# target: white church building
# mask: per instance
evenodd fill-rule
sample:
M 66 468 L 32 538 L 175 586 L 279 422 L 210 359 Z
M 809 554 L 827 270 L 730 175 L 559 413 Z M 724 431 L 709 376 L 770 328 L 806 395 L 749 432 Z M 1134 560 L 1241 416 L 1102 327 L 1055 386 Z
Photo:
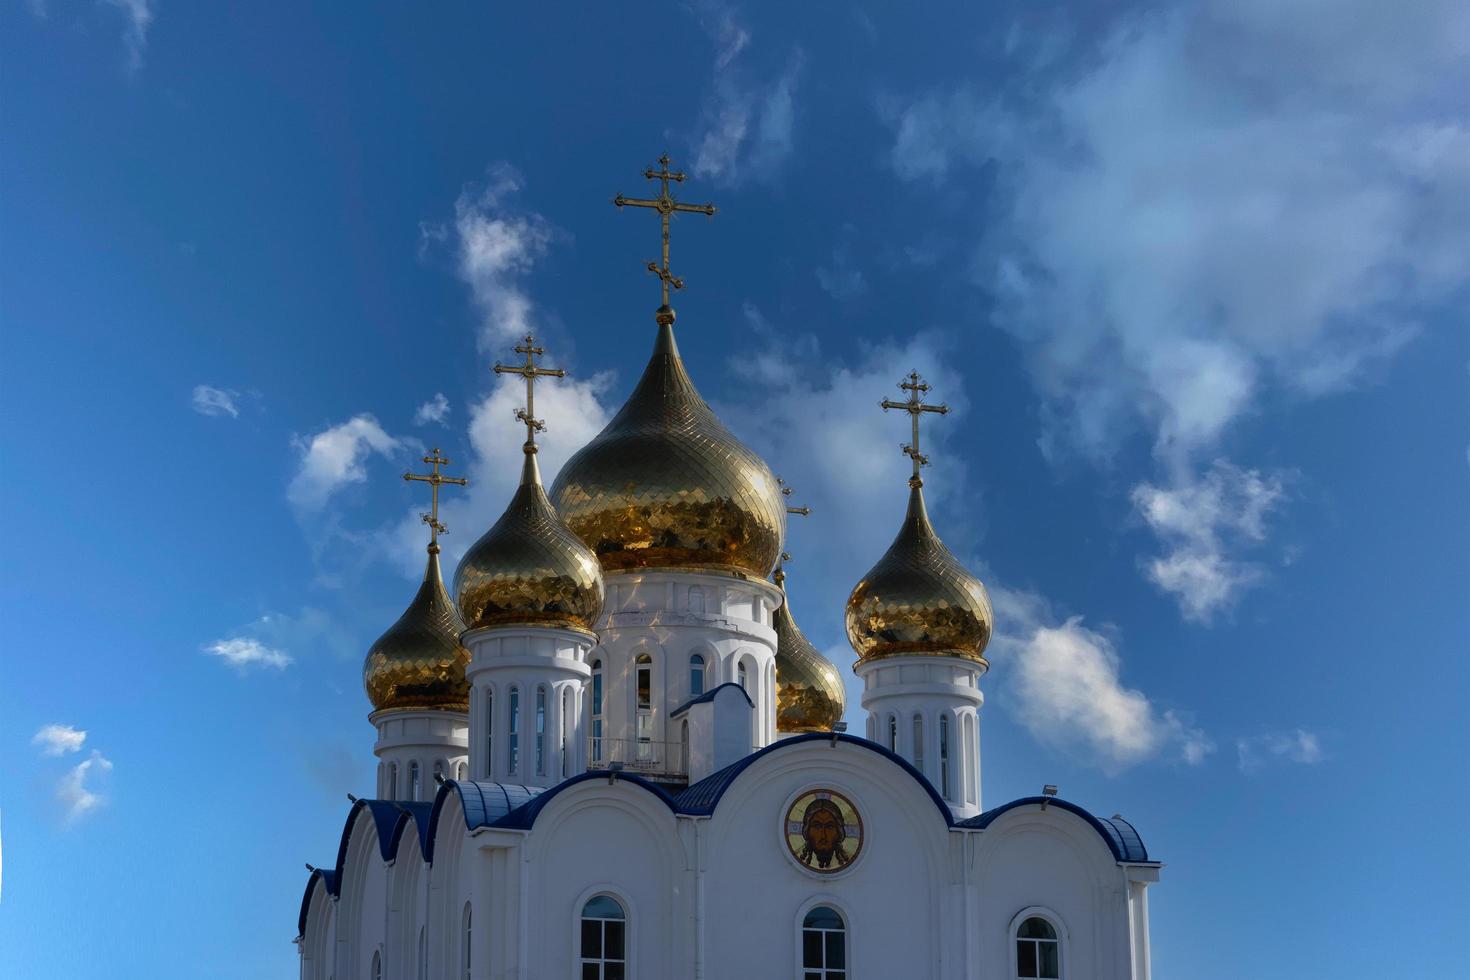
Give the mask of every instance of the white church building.
M 667 243 L 669 215 L 696 208 L 673 201 L 665 159 L 658 198 L 615 202 L 655 209 L 664 220 L 663 302 L 652 357 L 632 396 L 606 428 L 567 462 L 548 494 L 537 470 L 534 383 L 562 372 L 538 366 L 534 340 L 517 347 L 525 363 L 496 369 L 527 380 L 523 478 L 502 517 L 468 550 L 447 591 L 439 567 L 437 500 L 443 456 L 426 456 L 435 502 L 425 579 L 405 613 L 369 650 L 363 671 L 379 757 L 376 799 L 352 799 L 334 863 L 311 867 L 296 927 L 302 980 L 1013 980 L 1148 980 L 1150 971 L 1147 889 L 1160 872 L 1133 826 L 1048 794 L 985 808 L 981 799 L 979 717 L 993 611 L 984 587 L 942 544 L 925 511 L 918 433 L 928 386 L 914 373 L 903 384 L 908 400 L 883 404 L 912 415 L 910 500 L 892 545 L 853 589 L 845 614 L 868 719 L 863 737 L 845 732 L 843 686 L 837 670 L 800 634 L 786 601 L 781 563 L 788 503 L 769 466 L 728 431 L 696 391 L 675 344 Z

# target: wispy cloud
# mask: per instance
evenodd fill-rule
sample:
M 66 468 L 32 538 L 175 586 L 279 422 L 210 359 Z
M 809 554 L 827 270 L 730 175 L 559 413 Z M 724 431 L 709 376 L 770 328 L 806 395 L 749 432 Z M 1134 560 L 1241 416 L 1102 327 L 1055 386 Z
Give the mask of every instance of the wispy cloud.
M 822 289 L 839 302 L 846 302 L 860 297 L 867 292 L 867 282 L 863 272 L 854 265 L 850 253 L 850 249 L 846 243 L 840 243 L 834 250 L 831 262 L 816 269 L 815 275 Z
M 1263 573 L 1259 565 L 1231 556 L 1266 538 L 1266 519 L 1285 498 L 1281 476 L 1264 476 L 1256 470 L 1245 470 L 1219 459 L 1209 470 L 1164 489 L 1146 481 L 1133 489 L 1132 499 L 1137 511 L 1165 547 L 1164 554 L 1146 560 L 1146 575 L 1155 585 L 1176 598 L 1186 619 L 1208 623 L 1214 614 L 1229 607 L 1245 589 L 1259 581 Z
M 533 329 L 533 305 L 521 282 L 547 250 L 555 235 L 553 227 L 537 212 L 517 207 L 515 201 L 524 183 L 519 171 L 503 161 L 488 166 L 484 182 L 467 185 L 455 201 L 453 224 L 429 223 L 421 224 L 421 249 L 446 244 L 452 249 L 460 276 L 469 286 L 482 318 L 477 338 L 481 351 L 496 349 L 507 339 L 518 339 Z
M 240 392 L 201 384 L 193 389 L 191 403 L 194 411 L 204 416 L 222 416 L 227 415 L 233 418 L 238 418 L 239 412 L 237 401 Z
M 45 756 L 57 756 L 78 751 L 82 748 L 88 733 L 69 725 L 55 724 L 47 724 L 37 731 L 32 740 L 32 744 L 38 746 Z
M 203 649 L 205 653 L 219 658 L 235 669 L 242 672 L 258 667 L 281 670 L 293 663 L 293 658 L 283 651 L 265 645 L 259 640 L 252 637 L 233 637 L 214 642 Z
M 62 778 L 56 792 L 56 798 L 63 808 L 64 823 L 73 825 L 105 804 L 107 798 L 95 788 L 95 783 L 113 770 L 113 763 L 94 749 L 89 758 L 76 765 Z
M 450 411 L 450 404 L 444 393 L 436 393 L 433 398 L 418 407 L 414 419 L 415 425 L 422 425 L 433 423 L 444 424 L 444 420 Z
M 131 74 L 141 69 L 148 38 L 148 32 L 155 16 L 155 7 L 151 0 L 100 0 L 105 4 L 120 10 L 125 19 L 123 39 L 128 55 L 128 68 Z
M 1462 229 L 1470 218 L 1470 128 L 1448 108 L 1447 93 L 1470 88 L 1462 40 L 1470 30 L 1470 8 L 1448 1 L 1390 10 L 1369 0 L 1322 6 L 1317 17 L 1299 7 L 1220 1 L 1136 17 L 1095 47 L 1015 73 L 1015 85 L 994 90 L 959 85 L 884 106 L 894 131 L 891 164 L 901 179 L 928 184 L 993 174 L 1000 211 L 978 229 L 973 275 L 996 298 L 994 321 L 1024 342 L 1046 405 L 1046 451 L 1109 459 L 1126 436 L 1144 426 L 1170 483 L 1191 481 L 1193 468 L 1214 456 L 1229 426 L 1257 409 L 1267 385 L 1304 398 L 1353 386 L 1402 346 L 1465 283 L 1470 244 Z
M 292 442 L 299 455 L 298 468 L 287 489 L 288 501 L 301 513 L 312 513 L 320 510 L 340 487 L 366 480 L 365 460 L 373 453 L 389 458 L 402 447 L 401 441 L 385 432 L 373 415 L 361 414 L 347 421 L 305 438 L 295 437 Z
M 1115 772 L 1166 753 L 1190 765 L 1200 764 L 1215 747 L 1213 741 L 1182 713 L 1158 709 L 1142 691 L 1125 686 L 1121 678 L 1122 666 L 1113 638 L 1086 626 L 1081 616 L 1057 618 L 1045 600 L 1034 594 L 992 587 L 999 632 L 991 644 L 991 658 L 1005 674 L 1008 705 L 1038 741 L 1097 762 L 1106 771 Z
M 716 47 L 716 58 L 710 92 L 702 109 L 693 168 L 699 175 L 730 186 L 748 179 L 769 179 L 792 152 L 796 91 L 805 58 L 800 48 L 793 46 L 780 71 L 770 72 L 746 66 L 752 34 L 740 22 L 734 8 L 714 2 L 697 5 L 695 13 Z
M 1269 763 L 1315 764 L 1323 760 L 1324 754 L 1317 734 L 1299 728 L 1289 731 L 1266 733 L 1237 739 L 1236 743 L 1239 769 L 1245 773 L 1253 773 Z

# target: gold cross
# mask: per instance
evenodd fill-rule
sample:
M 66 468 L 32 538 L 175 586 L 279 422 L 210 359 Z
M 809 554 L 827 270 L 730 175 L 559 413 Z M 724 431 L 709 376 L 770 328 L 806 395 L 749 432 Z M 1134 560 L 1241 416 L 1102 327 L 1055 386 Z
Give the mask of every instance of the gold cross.
M 914 464 L 909 484 L 916 489 L 922 486 L 920 467 L 929 463 L 928 458 L 920 452 L 920 437 L 919 420 L 923 412 L 947 414 L 949 410 L 946 404 L 934 405 L 923 404 L 922 395 L 930 390 L 930 385 L 923 381 L 916 371 L 911 371 L 906 380 L 897 386 L 910 394 L 906 401 L 897 402 L 885 398 L 880 404 L 885 411 L 892 409 L 906 410 L 912 418 L 912 443 L 902 446 L 903 453 L 909 456 Z
M 534 417 L 534 384 L 537 377 L 565 377 L 566 372 L 562 369 L 549 369 L 536 366 L 535 358 L 544 355 L 544 349 L 536 346 L 532 334 L 527 334 L 520 345 L 513 348 L 516 353 L 525 355 L 525 364 L 508 366 L 497 363 L 493 366 L 496 374 L 516 374 L 524 377 L 526 385 L 526 409 L 516 409 L 515 417 L 527 426 L 527 434 L 523 450 L 527 455 L 536 453 L 535 432 L 545 431 L 545 421 Z
M 620 192 L 612 201 L 617 207 L 634 206 L 655 209 L 660 215 L 662 239 L 662 263 L 648 262 L 647 269 L 660 277 L 662 302 L 658 314 L 660 324 L 666 318 L 672 323 L 672 312 L 669 301 L 670 285 L 676 290 L 684 288 L 684 280 L 671 274 L 669 261 L 670 243 L 670 217 L 677 212 L 700 213 L 713 217 L 717 209 L 713 204 L 695 205 L 684 204 L 674 199 L 669 192 L 669 182 L 682 183 L 687 177 L 686 173 L 669 170 L 670 159 L 667 153 L 659 158 L 660 170 L 644 169 L 645 179 L 661 181 L 660 195 L 653 199 L 638 199 L 626 197 Z
M 449 464 L 451 460 L 441 454 L 441 450 L 435 446 L 428 455 L 423 457 L 424 463 L 432 465 L 431 473 L 422 475 L 405 472 L 402 477 L 407 481 L 427 482 L 431 488 L 431 512 L 422 516 L 422 521 L 431 528 L 431 539 L 428 549 L 431 554 L 437 554 L 440 550 L 437 544 L 437 535 L 447 532 L 447 527 L 438 520 L 438 507 L 439 489 L 441 485 L 467 486 L 467 479 L 445 476 L 440 473 L 440 466 Z

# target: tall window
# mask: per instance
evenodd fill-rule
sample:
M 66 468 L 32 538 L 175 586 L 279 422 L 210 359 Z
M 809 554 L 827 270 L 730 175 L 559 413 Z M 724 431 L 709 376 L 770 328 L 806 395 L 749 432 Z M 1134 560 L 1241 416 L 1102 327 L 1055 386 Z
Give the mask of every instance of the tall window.
M 570 774 L 571 763 L 568 742 L 569 719 L 572 709 L 572 694 L 570 686 L 566 686 L 563 691 L 559 725 L 559 736 L 561 756 L 561 778 L 567 778 Z
M 472 908 L 469 902 L 464 905 L 461 951 L 461 975 L 464 980 L 471 980 L 472 956 Z
M 445 763 L 443 759 L 435 761 L 433 765 L 434 784 L 436 788 L 443 778 L 445 774 Z
M 390 763 L 388 770 L 388 788 L 387 799 L 398 799 L 399 790 L 398 781 L 398 767 L 396 763 Z
M 922 773 L 924 769 L 924 736 L 922 715 L 915 715 L 912 720 L 914 748 L 913 753 L 913 765 Z
M 703 694 L 705 690 L 705 676 L 706 662 L 704 657 L 700 654 L 694 654 L 690 659 L 690 694 L 692 698 Z
M 1017 976 L 1021 978 L 1045 978 L 1057 980 L 1061 977 L 1059 943 L 1056 931 L 1050 922 L 1040 916 L 1031 916 L 1022 922 L 1016 934 L 1016 950 Z
M 511 775 L 518 774 L 519 727 L 520 719 L 519 688 L 511 687 L 509 693 L 509 723 L 508 746 L 509 752 L 508 769 Z
M 494 690 L 487 690 L 485 696 L 485 752 L 484 775 L 486 779 L 493 779 L 494 775 Z
M 456 776 L 457 780 L 464 781 L 467 777 L 467 767 L 466 763 L 462 762 L 457 765 Z
M 417 761 L 410 762 L 409 773 L 409 799 L 412 801 L 420 801 L 420 768 Z
M 896 752 L 898 747 L 898 725 L 896 715 L 890 715 L 888 718 L 888 747 L 890 751 Z
M 653 728 L 651 682 L 652 666 L 651 657 L 647 654 L 640 654 L 636 659 L 636 678 L 637 754 L 638 760 L 650 760 L 653 756 L 652 740 Z
M 591 762 L 598 762 L 602 760 L 603 710 L 603 681 L 602 664 L 600 659 L 592 662 L 592 729 Z
M 417 980 L 427 980 L 428 971 L 427 966 L 426 926 L 421 926 L 418 935 L 417 960 Z
M 371 967 L 370 974 L 371 980 L 382 980 L 381 955 L 379 951 L 374 951 L 371 963 Z
M 581 927 L 581 980 L 625 980 L 626 963 L 626 917 L 622 907 L 612 896 L 600 895 L 588 901 L 582 910 Z
M 941 794 L 944 799 L 951 799 L 950 750 L 949 731 L 949 717 L 941 716 L 939 720 L 939 759 L 941 783 Z
M 535 719 L 535 759 L 537 775 L 545 775 L 546 771 L 545 761 L 546 733 L 547 693 L 545 686 L 539 686 L 536 692 Z
M 846 960 L 845 925 L 839 913 L 828 906 L 817 906 L 807 913 L 802 923 L 802 980 L 845 980 L 847 973 L 845 964 Z
M 746 664 L 742 662 L 738 665 L 737 672 L 737 680 L 740 687 L 748 692 L 748 673 Z

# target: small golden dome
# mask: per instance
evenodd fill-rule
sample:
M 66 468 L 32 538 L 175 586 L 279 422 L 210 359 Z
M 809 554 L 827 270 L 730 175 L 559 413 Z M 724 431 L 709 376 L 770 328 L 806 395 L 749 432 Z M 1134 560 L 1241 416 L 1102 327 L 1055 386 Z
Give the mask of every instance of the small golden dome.
M 528 444 L 520 485 L 503 515 L 466 553 L 455 574 L 455 593 L 460 613 L 468 629 L 500 625 L 535 625 L 592 630 L 602 609 L 604 594 L 601 572 L 595 556 L 559 519 L 541 484 L 533 446 Z
M 441 579 L 437 545 L 430 552 L 423 582 L 407 610 L 370 648 L 364 662 L 364 687 L 375 710 L 427 708 L 463 712 L 468 710 L 470 688 L 464 673 L 471 656 L 458 639 L 464 627 Z
M 609 425 L 565 464 L 550 493 L 561 519 L 594 551 L 607 572 L 639 568 L 686 567 L 753 575 L 765 580 L 776 563 L 785 529 L 784 503 L 774 477 L 766 463 L 731 434 L 699 396 L 678 354 L 670 315 L 659 317 L 659 334 L 651 360 L 632 395 Z
M 893 656 L 923 654 L 963 657 L 989 666 L 982 655 L 990 639 L 994 617 L 985 586 L 964 568 L 938 538 L 928 518 L 918 477 L 911 481 L 911 492 L 905 521 L 889 549 L 852 591 L 845 610 L 848 639 L 862 662 Z
M 785 572 L 778 566 L 774 580 L 782 589 L 784 601 L 774 614 L 773 625 L 778 639 L 775 659 L 778 703 L 777 730 L 783 733 L 829 732 L 845 712 L 845 688 L 836 667 L 819 652 L 802 633 L 791 615 L 784 588 Z

